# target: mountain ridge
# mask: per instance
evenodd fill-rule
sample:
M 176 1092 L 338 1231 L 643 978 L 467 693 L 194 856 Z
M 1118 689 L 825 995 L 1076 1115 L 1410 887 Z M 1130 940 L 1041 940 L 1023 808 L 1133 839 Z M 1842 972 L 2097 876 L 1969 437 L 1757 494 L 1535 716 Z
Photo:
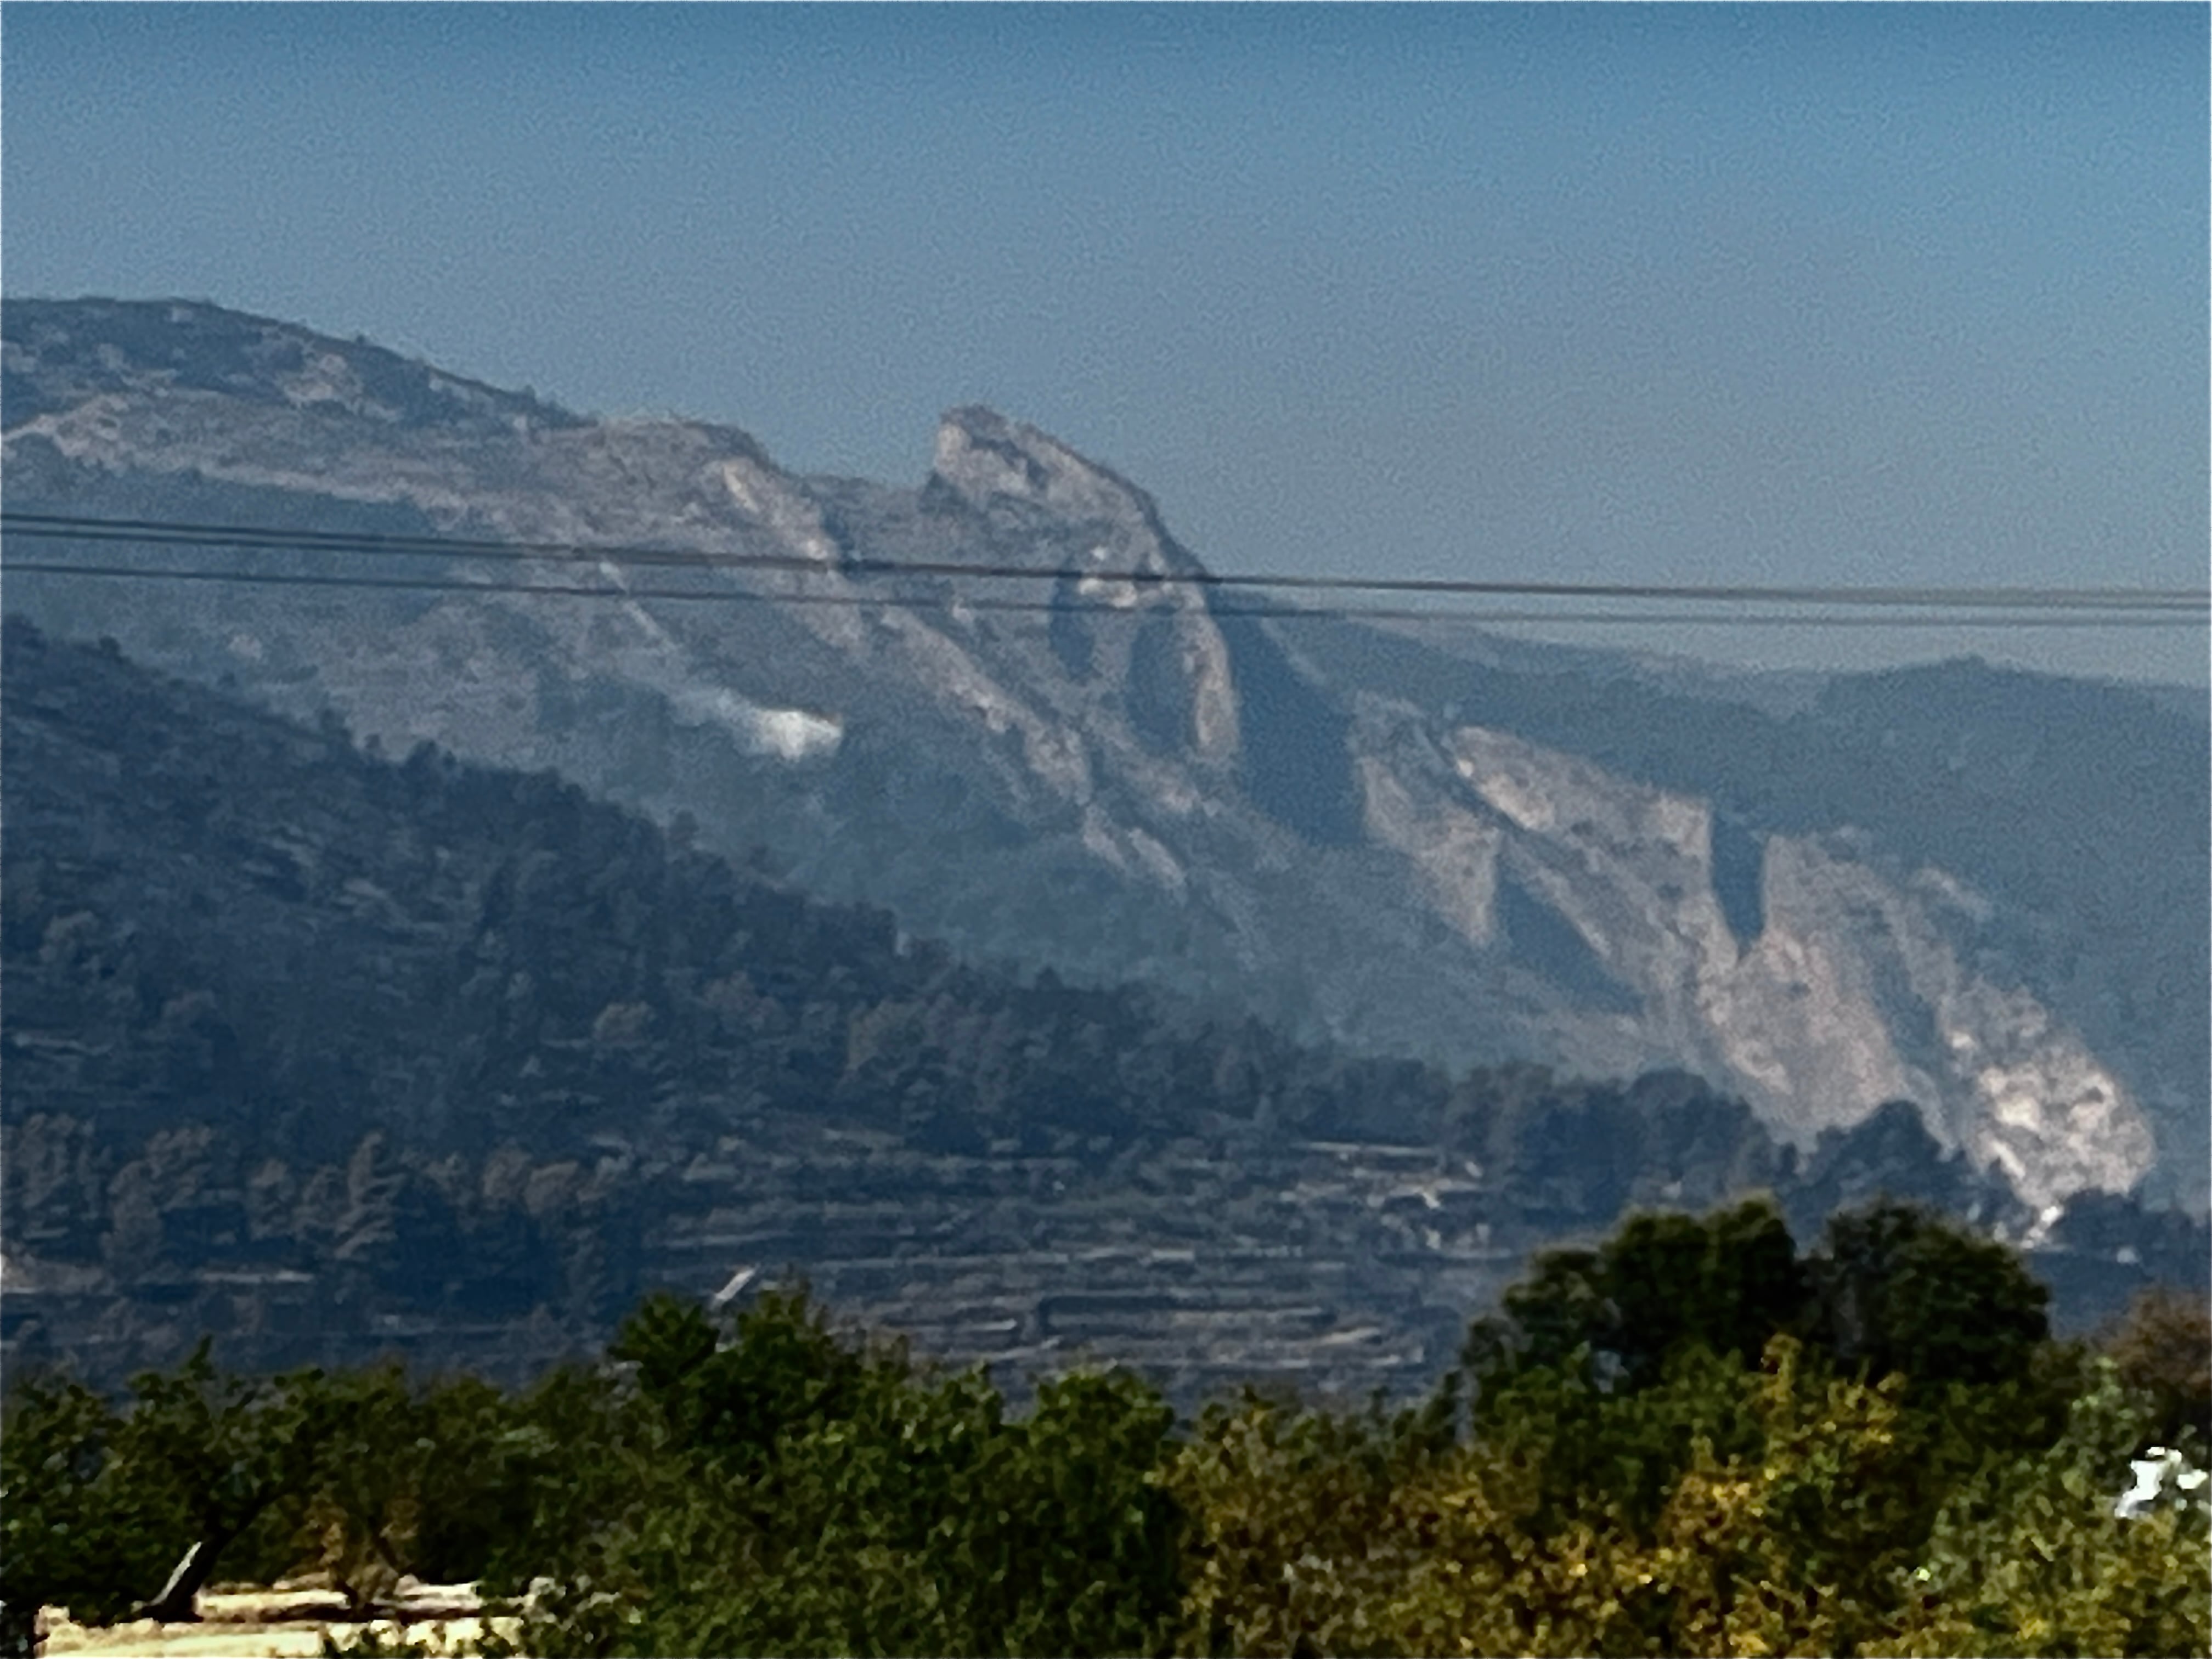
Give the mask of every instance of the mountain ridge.
M 156 313 L 6 302 L 9 500 L 137 516 L 220 518 L 225 501 L 273 522 L 799 555 L 809 571 L 701 574 L 744 605 L 562 602 L 512 595 L 322 603 L 281 591 L 189 599 L 21 575 L 9 605 L 309 718 L 325 707 L 398 748 L 429 739 L 477 758 L 559 769 L 732 853 L 761 843 L 806 886 L 879 904 L 962 951 L 1031 961 L 1100 981 L 1135 975 L 1361 1048 L 1450 1060 L 1516 1057 L 1613 1074 L 1676 1063 L 1745 1094 L 1777 1131 L 1804 1143 L 1902 1093 L 1919 1102 L 1938 1139 L 2004 1166 L 2036 1203 L 2140 1182 L 2203 1208 L 2204 944 L 2188 851 L 2205 840 L 2195 733 L 2143 698 L 2039 681 L 1985 697 L 1995 671 L 1832 681 L 1790 718 L 1596 674 L 1492 667 L 1332 619 L 1240 617 L 1198 584 L 1113 580 L 1201 569 L 1140 489 L 1034 428 L 973 407 L 947 414 L 931 476 L 915 489 L 787 473 L 747 434 L 679 421 L 621 422 L 453 400 L 427 365 L 400 374 L 369 350 L 235 314 L 207 342 Z M 961 611 L 964 583 L 884 570 L 902 558 L 951 556 L 1053 573 L 1048 615 Z M 2045 713 L 2081 709 L 2039 750 Z M 836 605 L 777 605 L 803 590 Z

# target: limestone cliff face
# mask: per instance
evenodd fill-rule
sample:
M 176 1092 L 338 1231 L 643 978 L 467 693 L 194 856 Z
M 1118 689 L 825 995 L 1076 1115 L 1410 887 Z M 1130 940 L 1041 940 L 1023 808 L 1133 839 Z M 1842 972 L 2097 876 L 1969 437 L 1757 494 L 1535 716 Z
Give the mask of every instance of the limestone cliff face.
M 1455 779 L 1415 782 L 1376 764 L 1366 769 L 1370 825 L 1414 868 L 1424 897 L 1476 947 L 1532 957 L 1567 992 L 1548 1012 L 1567 1050 L 1616 1054 L 1615 1065 L 1686 1064 L 1744 1095 L 1770 1121 L 1802 1138 L 1863 1120 L 1871 1101 L 1920 1102 L 1938 1139 L 2003 1170 L 2026 1200 L 2044 1207 L 2082 1188 L 2128 1188 L 2150 1168 L 2155 1151 L 2148 1125 L 2124 1085 L 2027 988 L 1997 984 L 1972 968 L 1979 909 L 1955 879 L 1934 868 L 1903 872 L 1860 835 L 1770 836 L 1759 853 L 1757 921 L 1740 933 L 1726 914 L 1715 878 L 1712 811 L 1707 802 L 1627 782 L 1584 762 L 1483 727 L 1460 727 L 1444 748 Z M 1520 926 L 1501 917 L 1501 894 L 1522 893 Z
M 57 631 L 112 635 L 152 664 L 241 687 L 292 714 L 331 709 L 392 752 L 428 738 L 472 758 L 562 772 L 662 817 L 690 812 L 707 844 L 741 854 L 757 846 L 817 890 L 879 902 L 962 948 L 1097 977 L 1142 975 L 1358 1045 L 1460 1060 L 1525 1056 L 1585 1073 L 1681 1065 L 1741 1091 L 1768 1121 L 1803 1139 L 1908 1097 L 1944 1141 L 2002 1166 L 2035 1204 L 2189 1164 L 2205 1080 L 2091 996 L 2106 958 L 2123 981 L 2125 943 L 2099 938 L 2024 878 L 1993 897 L 1972 858 L 1948 861 L 1942 835 L 1864 834 L 1850 806 L 1769 800 L 1759 822 L 1705 789 L 1657 785 L 1433 694 L 1401 642 L 1336 623 L 1261 621 L 1217 600 L 1144 491 L 1036 429 L 973 407 L 943 418 L 930 477 L 912 489 L 791 474 L 743 432 L 678 421 L 597 422 L 304 330 L 196 306 L 9 302 L 5 481 L 14 508 L 656 549 L 645 562 L 551 549 L 524 562 L 411 560 L 404 569 L 453 581 L 607 586 L 622 598 L 164 586 L 10 574 L 7 600 Z M 313 555 L 197 550 L 187 561 L 280 571 L 319 568 Z M 2160 981 L 2203 1004 L 2205 967 L 2184 943 Z
M 969 407 L 949 411 L 939 426 L 931 480 L 1018 550 L 1040 516 L 1053 524 L 1055 541 L 1085 544 L 1071 560 L 1063 556 L 1066 598 L 1084 607 L 1101 606 L 1144 618 L 1134 628 L 1088 629 L 1073 607 L 1061 637 L 1085 634 L 1082 673 L 1127 687 L 1136 675 L 1137 723 L 1163 746 L 1186 748 L 1200 759 L 1219 763 L 1235 756 L 1239 742 L 1237 700 L 1225 641 L 1208 614 L 1202 588 L 1158 579 L 1200 574 L 1200 563 L 1171 538 L 1151 496 L 1105 468 L 1088 461 L 1042 432 L 985 409 Z

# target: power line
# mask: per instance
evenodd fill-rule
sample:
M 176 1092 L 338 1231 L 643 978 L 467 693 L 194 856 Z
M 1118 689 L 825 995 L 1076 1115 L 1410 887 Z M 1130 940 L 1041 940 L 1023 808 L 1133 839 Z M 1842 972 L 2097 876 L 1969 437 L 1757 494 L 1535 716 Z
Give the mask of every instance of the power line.
M 114 580 L 216 583 L 331 589 L 513 595 L 624 601 L 662 600 L 851 608 L 878 607 L 997 613 L 1146 615 L 1137 607 L 1103 601 L 1030 600 L 949 595 L 892 597 L 862 593 L 770 593 L 742 589 L 659 587 L 214 569 L 9 560 L 4 568 L 11 572 Z M 1801 615 L 1606 611 L 1486 611 L 1451 608 L 1261 605 L 1208 607 L 1209 617 L 1268 619 L 1780 627 L 1977 628 L 2140 628 L 2203 626 L 2201 619 L 2161 613 L 1984 615 L 1873 614 L 1814 612 Z
M 1474 597 L 1857 606 L 1881 609 L 2142 611 L 2212 614 L 2212 590 L 2112 587 L 1992 586 L 1937 587 L 1578 583 L 1188 571 L 1085 572 L 1024 565 L 941 560 L 861 558 L 829 563 L 801 555 L 690 550 L 647 546 L 285 530 L 271 526 L 199 524 L 161 520 L 118 520 L 0 511 L 0 527 L 44 539 L 260 550 L 319 551 L 367 557 L 432 557 L 514 562 L 587 560 L 631 565 L 702 569 L 726 568 L 853 576 L 896 575 L 1059 582 L 1090 575 L 1127 585 Z

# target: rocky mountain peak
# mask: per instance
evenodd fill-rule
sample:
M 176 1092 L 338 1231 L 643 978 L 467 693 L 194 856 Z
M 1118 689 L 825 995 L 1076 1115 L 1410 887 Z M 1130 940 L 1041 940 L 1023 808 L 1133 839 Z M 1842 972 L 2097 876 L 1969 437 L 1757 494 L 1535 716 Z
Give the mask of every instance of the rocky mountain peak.
M 81 406 L 92 398 L 188 401 L 204 411 L 212 398 L 239 409 L 287 408 L 315 416 L 347 416 L 392 428 L 471 435 L 580 428 L 587 420 L 527 392 L 505 392 L 373 344 L 361 337 L 343 341 L 303 327 L 196 301 L 9 298 L 0 307 L 0 342 L 4 342 L 5 427 L 11 431 L 43 415 Z
M 1200 563 L 1169 536 L 1152 496 L 1111 470 L 1091 461 L 1044 432 L 982 406 L 970 405 L 951 410 L 941 417 L 936 437 L 933 483 L 979 513 L 998 517 L 1008 508 L 1041 510 L 1061 520 L 1096 524 L 1102 532 L 1102 568 L 1196 572 Z

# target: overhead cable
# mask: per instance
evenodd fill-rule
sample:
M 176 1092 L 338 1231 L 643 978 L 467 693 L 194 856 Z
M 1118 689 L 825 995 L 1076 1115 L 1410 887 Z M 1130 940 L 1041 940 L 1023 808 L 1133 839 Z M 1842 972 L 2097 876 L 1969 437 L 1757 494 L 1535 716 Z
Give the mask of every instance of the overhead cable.
M 771 592 L 748 589 L 643 586 L 612 583 L 526 582 L 433 577 L 386 577 L 332 573 L 232 570 L 10 559 L 3 566 L 8 572 L 116 580 L 629 601 L 672 601 L 1024 614 L 1158 615 L 1140 605 L 1103 598 L 1032 600 L 961 595 L 896 596 L 862 592 Z M 1628 611 L 1489 611 L 1453 607 L 1315 606 L 1261 604 L 1207 606 L 1208 617 L 1301 620 L 1778 627 L 1933 628 L 2119 628 L 2203 627 L 2201 617 L 2130 610 L 2100 615 L 2048 612 L 1955 614 L 1808 612 L 1799 614 Z
M 2143 611 L 2212 614 L 2212 590 L 2100 586 L 1837 586 L 1572 582 L 1208 571 L 1097 570 L 957 560 L 848 558 L 830 562 L 793 553 L 689 550 L 631 544 L 374 534 L 0 511 L 0 528 L 42 539 L 252 550 L 313 551 L 361 557 L 430 557 L 502 562 L 591 562 L 644 567 L 771 571 L 859 577 L 896 576 L 1061 582 L 1089 577 L 1124 585 L 1469 597 L 1850 606 L 1876 609 Z

